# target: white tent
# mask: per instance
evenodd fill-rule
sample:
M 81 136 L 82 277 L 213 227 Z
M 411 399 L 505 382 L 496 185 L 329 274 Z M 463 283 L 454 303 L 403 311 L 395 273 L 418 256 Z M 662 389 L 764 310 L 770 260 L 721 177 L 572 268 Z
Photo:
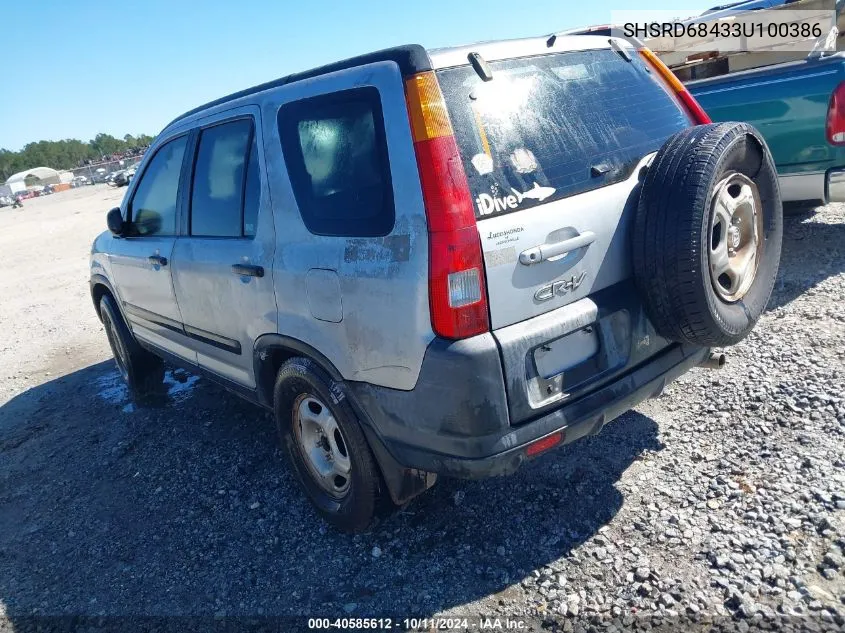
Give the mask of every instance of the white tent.
M 32 176 L 38 179 L 40 184 L 57 184 L 61 182 L 60 176 L 58 171 L 47 167 L 37 167 L 14 174 L 6 180 L 6 184 L 10 185 L 14 189 L 18 191 L 20 187 L 16 188 L 13 186 L 17 183 L 23 184 L 28 177 Z

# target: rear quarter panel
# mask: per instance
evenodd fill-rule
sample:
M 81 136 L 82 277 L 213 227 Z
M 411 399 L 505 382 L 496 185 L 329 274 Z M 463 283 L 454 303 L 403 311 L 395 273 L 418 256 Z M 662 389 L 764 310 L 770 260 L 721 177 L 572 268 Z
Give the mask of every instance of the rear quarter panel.
M 274 283 L 278 308 L 279 333 L 301 340 L 327 357 L 345 379 L 405 390 L 414 388 L 428 344 L 433 340 L 428 303 L 428 239 L 425 211 L 405 101 L 403 79 L 395 62 L 380 62 L 296 82 L 267 92 L 261 101 L 266 161 L 275 218 L 277 245 L 274 262 Z M 367 85 L 379 89 L 386 133 L 396 216 L 393 229 L 386 237 L 343 237 L 315 235 L 308 231 L 302 219 L 286 168 L 277 121 L 280 105 L 301 99 Z M 325 307 L 315 311 L 315 303 Z

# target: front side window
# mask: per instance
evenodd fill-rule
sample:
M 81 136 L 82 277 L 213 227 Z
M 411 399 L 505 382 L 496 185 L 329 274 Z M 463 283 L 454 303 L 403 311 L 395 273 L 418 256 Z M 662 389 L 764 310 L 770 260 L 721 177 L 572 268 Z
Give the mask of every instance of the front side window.
M 248 178 L 248 163 L 253 145 L 253 125 L 251 119 L 240 119 L 206 128 L 201 132 L 195 164 L 191 198 L 190 233 L 194 236 L 217 237 L 240 237 L 244 235 L 254 235 L 256 209 L 251 209 L 247 220 L 245 212 L 245 200 L 249 198 L 251 206 L 256 204 L 257 196 L 252 191 L 247 195 L 245 187 L 257 188 L 257 178 Z
M 381 105 L 377 88 L 365 87 L 302 100 L 282 106 L 279 111 L 278 120 L 284 155 L 296 199 L 305 225 L 314 234 L 358 237 L 387 235 L 393 228 L 395 216 L 393 195 Z
M 176 234 L 176 225 L 178 190 L 183 159 L 187 143 L 187 136 L 182 136 L 163 145 L 156 152 L 140 179 L 130 204 L 130 221 L 136 236 L 171 236 Z

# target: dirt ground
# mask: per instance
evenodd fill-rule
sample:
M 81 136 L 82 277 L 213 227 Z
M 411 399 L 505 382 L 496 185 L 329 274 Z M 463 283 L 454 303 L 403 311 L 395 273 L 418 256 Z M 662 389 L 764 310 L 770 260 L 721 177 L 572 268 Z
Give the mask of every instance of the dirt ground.
M 0 208 L 0 264 L 4 273 L 0 276 L 0 322 L 2 329 L 0 340 L 0 405 L 20 391 L 106 358 L 109 352 L 91 302 L 87 282 L 89 276 L 88 259 L 92 239 L 105 229 L 105 212 L 119 204 L 126 189 L 95 185 L 58 193 L 47 197 L 25 200 L 23 209 Z
M 729 365 L 720 372 L 697 369 L 593 437 L 552 452 L 508 478 L 472 482 L 441 480 L 434 488 L 369 533 L 351 537 L 327 529 L 305 500 L 278 450 L 274 425 L 265 413 L 213 385 L 181 371 L 167 371 L 168 399 L 157 406 L 137 407 L 118 377 L 88 290 L 88 255 L 93 236 L 105 229 L 105 215 L 126 192 L 100 184 L 27 201 L 23 210 L 0 209 L 0 624 L 21 632 L 29 617 L 48 615 L 133 616 L 331 615 L 406 618 L 439 614 L 516 616 L 538 629 L 571 631 L 578 617 L 618 631 L 646 612 L 672 623 L 683 617 L 710 620 L 744 632 L 751 626 L 821 630 L 845 626 L 845 204 L 786 219 L 782 268 L 769 309 L 752 335 L 729 352 Z

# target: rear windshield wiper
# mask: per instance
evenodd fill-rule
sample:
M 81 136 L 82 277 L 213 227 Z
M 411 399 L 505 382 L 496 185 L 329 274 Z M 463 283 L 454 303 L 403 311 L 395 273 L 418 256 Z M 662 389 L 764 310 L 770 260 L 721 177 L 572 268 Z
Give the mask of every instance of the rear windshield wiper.
M 486 82 L 493 79 L 492 70 L 486 60 L 477 52 L 470 52 L 467 57 L 474 70 L 482 80 Z

